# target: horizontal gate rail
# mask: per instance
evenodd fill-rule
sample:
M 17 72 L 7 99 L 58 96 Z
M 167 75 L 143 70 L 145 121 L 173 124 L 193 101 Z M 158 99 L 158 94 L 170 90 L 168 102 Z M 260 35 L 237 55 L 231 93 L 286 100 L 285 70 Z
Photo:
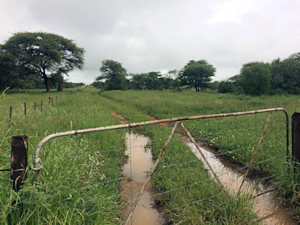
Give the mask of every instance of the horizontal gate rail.
M 246 115 L 262 113 L 270 112 L 281 111 L 285 114 L 286 120 L 286 149 L 287 161 L 289 158 L 289 120 L 287 112 L 284 108 L 270 108 L 266 109 L 250 111 L 230 113 L 216 114 L 204 115 L 185 117 L 181 117 L 168 119 L 164 119 L 148 121 L 132 123 L 116 125 L 84 129 L 76 130 L 61 132 L 54 133 L 47 136 L 43 139 L 39 143 L 36 149 L 34 157 L 34 167 L 30 169 L 37 170 L 37 182 L 39 182 L 41 166 L 40 163 L 40 153 L 41 149 L 45 143 L 52 139 L 59 137 L 73 135 L 88 133 L 95 132 L 105 131 L 119 129 L 129 128 L 141 126 L 159 124 L 164 123 L 184 121 L 192 120 L 205 119 L 214 118 L 229 117 Z

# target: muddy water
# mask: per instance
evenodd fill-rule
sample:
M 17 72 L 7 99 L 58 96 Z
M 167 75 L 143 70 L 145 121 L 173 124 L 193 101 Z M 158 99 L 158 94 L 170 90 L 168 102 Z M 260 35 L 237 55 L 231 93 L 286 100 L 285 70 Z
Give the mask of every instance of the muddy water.
M 259 196 L 254 199 L 254 209 L 259 217 L 259 218 L 263 219 L 261 224 L 274 225 L 284 225 L 282 224 L 290 225 L 295 224 L 290 218 L 289 213 L 281 207 L 279 203 L 274 200 L 275 199 L 272 193 L 269 193 Z M 243 178 L 241 174 L 229 168 L 219 161 L 214 154 L 202 147 L 201 149 L 203 153 L 216 173 L 221 182 L 228 190 L 232 192 L 237 193 Z M 242 193 L 247 193 L 252 194 L 255 196 L 260 193 L 266 191 L 264 187 L 261 183 L 254 182 L 250 180 L 246 180 L 244 184 L 243 183 Z M 203 161 L 201 156 L 194 144 L 188 142 L 187 146 L 188 145 L 196 156 Z
M 126 133 L 125 142 L 126 140 L 126 155 L 128 155 L 128 162 L 124 165 L 123 170 L 123 174 L 129 179 L 124 179 L 121 183 L 123 190 L 123 196 L 124 200 L 128 202 L 127 206 L 124 213 L 124 220 L 130 212 L 131 207 L 133 204 L 147 176 L 147 173 L 151 168 L 153 164 L 151 150 L 148 148 L 146 148 L 147 142 L 150 140 L 144 136 L 131 133 Z M 132 219 L 130 224 L 135 225 L 159 225 L 165 223 L 162 216 L 154 207 L 154 201 L 152 197 L 151 183 L 145 187 L 145 191 L 133 213 Z

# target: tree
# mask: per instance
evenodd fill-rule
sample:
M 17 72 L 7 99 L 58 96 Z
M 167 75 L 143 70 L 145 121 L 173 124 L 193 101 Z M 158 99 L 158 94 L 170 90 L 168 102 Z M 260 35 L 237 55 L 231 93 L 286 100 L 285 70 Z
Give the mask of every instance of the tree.
M 122 67 L 121 63 L 118 62 L 113 60 L 103 60 L 100 68 L 101 74 L 100 76 L 96 78 L 96 81 L 100 81 L 105 80 L 105 89 L 108 90 L 122 90 L 127 89 L 126 70 L 126 69 Z
M 245 64 L 244 64 L 241 70 L 241 73 L 240 84 L 243 90 L 246 94 L 255 95 L 257 95 L 266 94 L 270 92 L 271 80 L 271 76 L 270 65 L 266 63 L 260 62 L 253 62 Z
M 218 92 L 221 93 L 232 93 L 234 89 L 233 83 L 227 80 L 228 81 L 223 81 L 219 82 L 218 88 Z
M 277 59 L 272 62 L 271 67 L 272 81 L 271 79 L 272 89 L 275 90 L 282 90 L 292 94 L 296 94 L 300 93 L 300 53 L 296 53 L 285 59 L 281 61 L 279 60 L 281 59 Z
M 281 70 L 282 70 L 282 63 L 279 58 L 272 61 L 270 69 L 271 69 L 271 87 L 273 92 L 275 92 L 279 90 L 283 90 L 284 88 L 284 79 L 283 74 Z
M 184 85 L 188 85 L 195 88 L 196 92 L 197 92 L 202 88 L 206 88 L 211 80 L 212 75 L 214 77 L 215 69 L 212 65 L 208 64 L 206 60 L 201 60 L 197 61 L 191 60 L 185 65 L 180 74 L 179 77 L 180 82 Z
M 3 53 L 10 54 L 13 58 L 13 62 L 16 67 L 22 68 L 22 70 L 28 72 L 25 74 L 33 74 L 40 77 L 44 80 L 45 87 L 47 92 L 49 91 L 49 80 L 53 77 L 58 77 L 64 74 L 68 76 L 68 72 L 76 68 L 82 69 L 83 63 L 84 49 L 77 47 L 73 41 L 52 33 L 34 32 L 25 32 L 23 33 L 16 33 L 5 42 L 1 49 Z

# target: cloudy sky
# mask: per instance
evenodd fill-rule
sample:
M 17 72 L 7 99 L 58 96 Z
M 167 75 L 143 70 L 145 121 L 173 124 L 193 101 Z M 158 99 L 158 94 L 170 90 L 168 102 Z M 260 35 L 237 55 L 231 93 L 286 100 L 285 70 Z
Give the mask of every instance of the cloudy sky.
M 111 59 L 121 62 L 129 73 L 137 73 L 155 71 L 166 71 L 176 69 L 180 69 L 191 59 L 205 59 L 217 68 L 214 80 L 222 80 L 238 73 L 243 64 L 252 61 L 262 61 L 269 62 L 276 57 L 285 58 L 296 52 L 300 52 L 300 0 L 96 0 L 0 0 L 0 43 L 4 43 L 10 36 L 16 32 L 30 31 L 35 32 L 39 31 L 56 33 L 73 40 L 80 47 L 85 48 L 85 65 L 83 70 L 70 73 L 69 81 L 91 83 L 98 76 L 102 59 Z

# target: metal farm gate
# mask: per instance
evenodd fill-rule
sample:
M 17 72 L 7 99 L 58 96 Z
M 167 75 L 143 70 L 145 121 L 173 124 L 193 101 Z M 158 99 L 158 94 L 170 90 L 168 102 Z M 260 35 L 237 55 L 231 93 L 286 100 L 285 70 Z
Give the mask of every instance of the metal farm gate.
M 58 137 L 96 132 L 101 132 L 118 129 L 131 129 L 136 127 L 166 123 L 173 124 L 169 136 L 165 142 L 137 196 L 124 223 L 128 224 L 137 205 L 145 189 L 164 154 L 167 150 L 167 147 L 179 125 L 184 129 L 180 131 L 188 137 L 190 143 L 193 143 L 195 149 L 194 155 L 201 155 L 201 159 L 213 178 L 228 196 L 230 191 L 224 185 L 220 178 L 224 175 L 216 172 L 204 153 L 202 148 L 196 140 L 205 140 L 207 147 L 217 148 L 221 149 L 223 144 L 228 146 L 229 150 L 223 151 L 217 151 L 213 154 L 217 157 L 230 156 L 234 159 L 234 154 L 250 154 L 250 161 L 239 167 L 241 178 L 238 188 L 236 190 L 237 196 L 241 193 L 247 177 L 251 172 L 251 168 L 257 165 L 257 170 L 265 166 L 268 167 L 268 162 L 280 160 L 285 162 L 286 170 L 282 172 L 282 176 L 286 176 L 289 170 L 289 119 L 286 110 L 282 108 L 265 109 L 252 111 L 194 116 L 155 120 L 142 122 L 124 124 L 93 128 L 54 133 L 44 138 L 37 146 L 34 157 L 34 165 L 31 169 L 36 171 L 36 182 L 40 182 L 40 174 L 42 169 L 40 153 L 44 144 L 53 139 Z M 16 156 L 20 161 L 12 163 L 12 177 L 16 183 L 17 179 L 17 187 L 13 186 L 17 190 L 21 183 L 25 178 L 24 171 L 26 171 L 27 164 L 27 160 L 21 159 Z M 274 152 L 274 157 L 264 158 L 264 154 L 260 157 L 256 158 L 261 149 L 268 151 L 281 151 L 283 157 L 279 160 Z M 192 131 L 199 130 L 199 132 L 190 132 L 188 121 L 198 121 L 196 129 L 194 126 Z M 251 116 L 246 118 L 248 122 L 243 126 L 243 122 L 238 122 L 238 119 L 246 116 Z M 273 176 L 263 176 L 263 181 L 271 180 Z M 274 149 L 274 143 L 280 143 L 280 149 Z M 268 136 L 269 140 L 263 140 L 270 131 L 273 137 Z M 268 190 L 264 193 L 257 193 L 257 196 L 262 195 L 273 190 Z M 26 152 L 27 140 L 25 137 L 24 142 Z M 219 128 L 230 127 L 226 130 Z M 12 157 L 15 153 L 12 150 Z M 272 130 L 267 132 L 268 128 Z M 253 143 L 244 143 L 248 141 Z M 23 172 L 20 176 L 20 170 Z

